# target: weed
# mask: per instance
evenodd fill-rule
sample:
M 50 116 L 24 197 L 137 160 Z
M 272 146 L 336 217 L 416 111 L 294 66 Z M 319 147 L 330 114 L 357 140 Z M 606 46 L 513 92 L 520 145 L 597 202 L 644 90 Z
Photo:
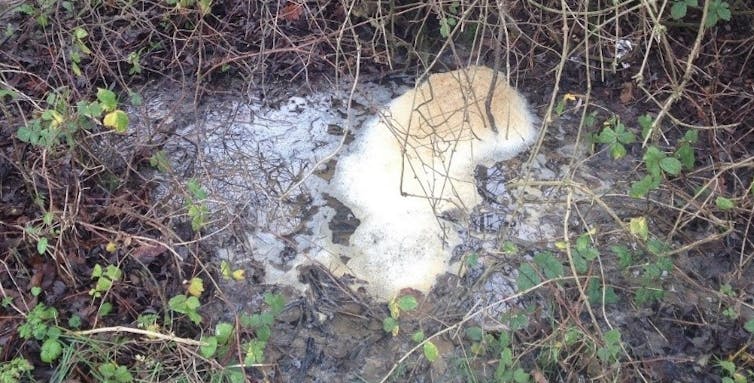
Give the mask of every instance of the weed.
M 196 296 L 188 296 L 180 294 L 171 298 L 168 303 L 168 306 L 172 311 L 186 315 L 190 320 L 196 324 L 201 323 L 202 319 L 201 315 L 197 311 L 201 304 Z
M 18 139 L 31 145 L 50 149 L 60 144 L 61 137 L 65 139 L 69 146 L 73 147 L 76 141 L 74 135 L 82 129 L 90 129 L 92 121 L 110 128 L 119 134 L 127 131 L 129 121 L 126 113 L 117 108 L 118 103 L 115 95 L 112 91 L 100 88 L 97 93 L 97 101 L 78 101 L 75 109 L 69 104 L 70 92 L 67 88 L 61 88 L 48 94 L 46 101 L 48 108 L 41 111 L 38 117 L 33 119 L 18 129 L 16 135 Z M 102 113 L 106 113 L 101 121 Z
M 113 362 L 109 362 L 100 365 L 96 368 L 100 375 L 100 381 L 104 383 L 128 383 L 133 381 L 133 377 L 126 367 L 118 365 Z
M 402 311 L 414 311 L 418 305 L 416 298 L 410 295 L 393 298 L 388 304 L 388 307 L 391 315 L 383 319 L 383 331 L 390 333 L 394 336 L 398 335 L 400 329 L 398 320 Z
M 21 378 L 25 377 L 24 381 L 31 381 L 29 374 L 33 369 L 33 367 L 29 361 L 20 357 L 18 357 L 6 362 L 0 363 L 0 383 L 12 383 L 22 381 Z
M 603 339 L 604 345 L 596 350 L 596 354 L 601 361 L 607 364 L 612 364 L 618 361 L 618 356 L 621 351 L 621 332 L 617 329 L 613 329 L 603 334 Z
M 191 179 L 187 181 L 186 185 L 190 198 L 186 203 L 189 217 L 191 218 L 191 225 L 193 230 L 197 232 L 207 224 L 207 218 L 209 214 L 209 211 L 204 201 L 207 197 L 207 193 L 196 179 Z
M 595 141 L 602 144 L 607 144 L 613 159 L 619 159 L 625 156 L 627 152 L 625 145 L 634 143 L 636 140 L 635 134 L 627 129 L 623 123 L 615 116 L 614 116 L 604 123 L 604 128 L 596 138 Z
M 96 298 L 100 297 L 109 290 L 113 285 L 113 283 L 120 280 L 122 276 L 122 272 L 116 265 L 108 265 L 103 269 L 100 264 L 96 264 L 92 271 L 91 278 L 96 280 L 95 287 L 90 290 L 89 294 Z
M 746 383 L 750 380 L 746 377 L 754 378 L 754 372 L 751 371 L 741 372 L 734 362 L 725 360 L 719 360 L 717 365 L 721 370 L 720 378 L 722 383 Z
M 18 329 L 19 336 L 23 339 L 33 339 L 42 342 L 40 353 L 40 359 L 46 363 L 50 363 L 54 361 L 62 354 L 63 346 L 59 339 L 62 331 L 53 323 L 57 320 L 58 313 L 55 308 L 45 306 L 43 303 L 39 303 L 27 314 L 26 321 Z
M 249 328 L 254 330 L 256 337 L 246 343 L 244 349 L 245 351 L 244 364 L 254 364 L 264 362 L 264 351 L 271 334 L 271 327 L 274 322 L 275 317 L 279 315 L 283 310 L 285 306 L 285 299 L 279 294 L 264 293 L 264 302 L 270 307 L 258 314 L 254 314 L 250 316 L 244 315 L 240 318 L 240 322 L 243 327 Z

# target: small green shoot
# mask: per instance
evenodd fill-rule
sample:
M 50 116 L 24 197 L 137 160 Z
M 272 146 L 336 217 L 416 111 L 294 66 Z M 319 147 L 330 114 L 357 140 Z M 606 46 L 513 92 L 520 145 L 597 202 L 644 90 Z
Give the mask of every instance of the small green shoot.
M 617 329 L 613 329 L 604 333 L 603 336 L 604 345 L 597 349 L 597 357 L 603 362 L 607 364 L 612 364 L 617 362 L 619 354 L 621 351 L 621 332 Z
M 387 304 L 391 315 L 383 319 L 383 327 L 384 331 L 390 333 L 394 336 L 397 336 L 399 332 L 399 319 L 401 312 L 414 310 L 419 306 L 416 298 L 410 295 L 405 295 L 403 296 L 394 298 Z
M 186 295 L 182 294 L 175 296 L 169 300 L 168 305 L 171 310 L 185 315 L 193 322 L 197 324 L 201 323 L 202 319 L 197 310 L 201 305 L 197 297 L 191 296 L 187 297 Z
M 57 359 L 62 353 L 63 346 L 59 340 L 61 333 L 60 329 L 54 326 L 53 322 L 57 319 L 58 314 L 56 308 L 48 307 L 39 302 L 27 315 L 25 323 L 18 327 L 18 335 L 23 339 L 34 339 L 42 342 L 40 353 L 40 359 L 46 363 L 51 363 Z
M 96 264 L 92 271 L 91 278 L 96 280 L 95 287 L 89 291 L 89 295 L 98 298 L 112 288 L 114 282 L 119 281 L 122 276 L 122 272 L 116 265 L 108 265 L 103 269 L 100 264 Z
M 598 136 L 596 138 L 596 142 L 599 143 L 608 145 L 612 158 L 617 160 L 625 156 L 627 152 L 625 145 L 631 144 L 636 141 L 636 137 L 634 133 L 628 130 L 622 122 L 617 117 L 613 117 L 605 122 L 605 126 Z
M 686 15 L 689 7 L 698 7 L 698 0 L 674 0 L 671 9 L 671 17 L 676 20 L 683 19 Z
M 98 366 L 97 370 L 101 376 L 100 381 L 104 383 L 128 383 L 133 381 L 133 377 L 126 367 L 118 365 L 113 362 L 108 362 L 110 363 L 105 363 Z

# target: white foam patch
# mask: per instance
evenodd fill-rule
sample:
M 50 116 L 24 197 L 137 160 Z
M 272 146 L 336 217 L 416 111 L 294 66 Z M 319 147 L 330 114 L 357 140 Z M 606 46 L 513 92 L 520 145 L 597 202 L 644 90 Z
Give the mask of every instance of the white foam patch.
M 449 207 L 470 209 L 480 201 L 474 183 L 473 172 L 476 164 L 508 159 L 524 148 L 535 136 L 534 121 L 523 98 L 503 82 L 502 101 L 513 105 L 500 105 L 493 103 L 492 108 L 516 110 L 497 117 L 496 121 L 511 121 L 510 130 L 497 128 L 502 134 L 495 134 L 484 126 L 466 126 L 468 113 L 449 110 L 449 106 L 462 109 L 480 101 L 469 100 L 448 73 L 438 80 L 429 79 L 437 98 L 423 95 L 424 85 L 394 100 L 383 118 L 369 121 L 348 155 L 340 159 L 331 186 L 333 195 L 350 207 L 361 223 L 351 238 L 350 260 L 344 266 L 359 278 L 370 281 L 366 289 L 379 298 L 389 299 L 402 289 L 408 287 L 427 292 L 439 274 L 449 270 L 450 250 L 460 242 L 456 231 L 444 229 L 435 214 Z M 407 134 L 405 138 L 398 132 L 406 131 L 414 109 L 411 105 L 421 105 L 424 120 L 439 120 L 439 126 L 416 126 L 416 135 Z M 483 140 L 463 138 L 468 128 Z M 319 258 L 331 260 L 333 251 L 327 251 Z M 403 196 L 401 190 L 410 192 L 419 196 Z M 489 82 L 477 87 L 488 90 Z M 437 144 L 444 145 L 448 150 L 439 150 Z M 451 143 L 447 138 L 451 137 L 459 137 Z M 412 147 L 405 146 L 404 142 L 412 142 Z

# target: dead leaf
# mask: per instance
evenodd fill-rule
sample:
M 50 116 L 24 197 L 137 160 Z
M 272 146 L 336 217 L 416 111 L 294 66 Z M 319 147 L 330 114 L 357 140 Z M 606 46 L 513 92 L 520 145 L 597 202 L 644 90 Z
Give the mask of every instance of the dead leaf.
M 621 103 L 625 105 L 631 103 L 634 99 L 633 90 L 634 92 L 634 86 L 632 82 L 625 82 L 623 85 L 622 90 L 620 95 L 620 99 Z
M 303 7 L 299 4 L 292 2 L 288 2 L 285 6 L 281 8 L 278 14 L 279 17 L 289 22 L 294 22 L 300 19 L 303 12 Z

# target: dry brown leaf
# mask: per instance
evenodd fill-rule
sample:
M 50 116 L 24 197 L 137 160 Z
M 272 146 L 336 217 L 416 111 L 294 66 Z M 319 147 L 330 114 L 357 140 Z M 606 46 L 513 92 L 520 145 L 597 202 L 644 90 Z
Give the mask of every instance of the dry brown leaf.
M 278 16 L 283 19 L 290 22 L 298 21 L 300 19 L 303 12 L 303 7 L 299 4 L 292 2 L 288 2 L 285 6 L 280 9 Z

